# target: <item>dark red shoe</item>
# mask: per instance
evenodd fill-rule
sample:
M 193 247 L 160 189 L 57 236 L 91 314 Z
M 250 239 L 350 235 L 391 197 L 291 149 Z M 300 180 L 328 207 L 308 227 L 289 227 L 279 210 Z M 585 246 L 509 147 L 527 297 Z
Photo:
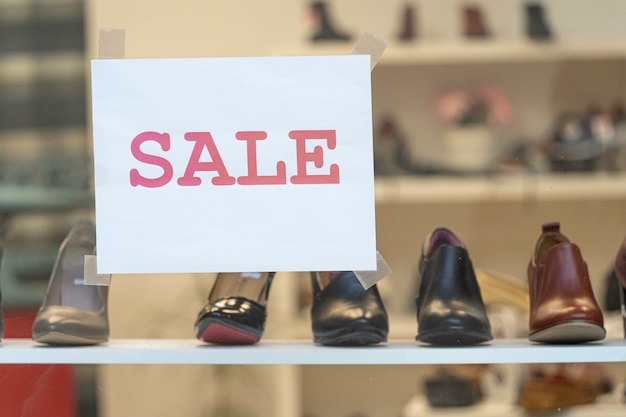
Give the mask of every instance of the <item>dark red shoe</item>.
M 594 295 L 590 281 L 588 269 L 578 246 L 570 242 L 568 238 L 561 233 L 559 222 L 544 224 L 528 267 L 529 296 L 530 300 L 529 339 L 536 342 L 553 343 L 576 343 L 603 340 L 606 334 L 603 324 L 603 315 Z

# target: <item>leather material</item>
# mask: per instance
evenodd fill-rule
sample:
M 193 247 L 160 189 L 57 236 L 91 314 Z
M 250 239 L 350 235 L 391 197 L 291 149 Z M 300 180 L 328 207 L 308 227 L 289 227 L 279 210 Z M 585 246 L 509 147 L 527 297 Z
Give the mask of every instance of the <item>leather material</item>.
M 464 247 L 444 243 L 434 249 L 429 259 L 422 255 L 420 262 L 421 281 L 419 295 L 416 300 L 418 328 L 417 340 L 438 345 L 462 345 L 479 343 L 489 341 L 493 338 L 490 325 L 472 264 L 467 251 Z
M 388 333 L 388 317 L 376 285 L 365 290 L 352 271 L 345 271 L 340 273 L 331 280 L 325 288 L 321 289 L 318 283 L 315 273 L 310 274 L 314 292 L 313 301 L 311 309 L 311 318 L 314 341 L 324 345 L 361 345 L 386 342 Z
M 236 345 L 240 345 L 257 343 L 263 335 L 267 315 L 266 304 L 275 272 L 265 273 L 223 273 L 218 275 L 209 294 L 206 304 L 199 313 L 195 322 L 195 332 L 198 339 L 208 343 Z
M 67 341 L 58 344 L 72 344 L 71 341 L 85 340 L 83 343 L 74 343 L 77 344 L 102 343 L 107 341 L 109 336 L 109 324 L 107 315 L 102 311 L 94 312 L 67 306 L 49 306 L 41 309 L 38 314 L 33 326 L 33 339 L 40 341 L 48 335 L 54 333 L 66 335 Z M 107 288 L 101 288 L 102 291 L 107 291 Z
M 571 242 L 554 227 L 548 228 L 544 226 L 543 232 L 538 241 L 533 255 L 528 266 L 528 276 L 530 305 L 529 326 L 530 336 L 533 341 L 533 334 L 570 323 L 585 323 L 603 331 L 603 318 L 601 310 L 595 298 L 590 281 L 587 265 L 583 258 L 579 247 Z M 569 340 L 565 335 L 547 340 L 551 342 L 562 343 L 592 340 L 598 340 L 595 335 L 587 339 L 583 336 Z
M 80 218 L 74 225 L 61 245 L 49 282 L 46 295 L 35 319 L 32 329 L 32 336 L 35 341 L 48 344 L 73 345 L 95 344 L 107 342 L 109 334 L 109 325 L 107 309 L 108 299 L 108 287 L 90 286 L 83 284 L 84 262 L 85 255 L 96 255 L 96 227 L 91 221 L 85 218 Z
M 236 327 L 244 329 L 248 332 L 256 336 L 261 337 L 263 333 L 267 315 L 266 311 L 266 307 L 254 301 L 239 297 L 228 297 L 219 299 L 213 302 L 208 302 L 202 309 L 199 314 L 195 324 L 198 334 L 202 333 L 201 323 L 209 323 L 212 319 L 223 323 L 230 323 Z

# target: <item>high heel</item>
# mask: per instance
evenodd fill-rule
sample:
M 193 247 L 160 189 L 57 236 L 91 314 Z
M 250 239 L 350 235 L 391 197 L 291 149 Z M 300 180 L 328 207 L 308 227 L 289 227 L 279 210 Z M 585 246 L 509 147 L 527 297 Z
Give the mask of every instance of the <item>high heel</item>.
M 616 257 L 615 266 L 615 274 L 617 278 L 619 285 L 619 291 L 621 307 L 621 312 L 623 323 L 624 334 L 624 338 L 626 338 L 626 237 L 621 245 Z
M 313 300 L 311 310 L 311 319 L 314 342 L 323 345 L 343 345 L 356 346 L 382 343 L 387 341 L 388 329 L 388 317 L 379 293 L 375 285 L 366 290 L 362 286 L 352 271 L 342 272 L 311 272 L 311 280 L 313 288 Z
M 102 343 L 108 341 L 109 327 L 107 309 L 108 287 L 84 285 L 84 255 L 96 255 L 96 227 L 89 219 L 82 218 L 76 222 L 61 245 L 49 282 L 45 298 L 33 324 L 32 333 L 32 338 L 39 343 L 58 345 L 85 345 Z
M 198 339 L 208 343 L 238 345 L 253 344 L 258 342 L 263 335 L 266 318 L 266 305 L 272 280 L 275 273 L 271 272 L 255 273 L 220 273 L 216 279 L 208 297 L 207 303 L 199 313 L 195 323 L 195 332 Z

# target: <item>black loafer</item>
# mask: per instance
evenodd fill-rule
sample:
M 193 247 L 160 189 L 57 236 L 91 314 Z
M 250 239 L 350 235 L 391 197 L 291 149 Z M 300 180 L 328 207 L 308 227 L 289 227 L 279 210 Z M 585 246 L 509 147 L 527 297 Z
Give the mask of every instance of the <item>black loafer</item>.
M 419 296 L 416 298 L 418 329 L 416 340 L 433 345 L 450 346 L 472 345 L 487 342 L 493 339 L 490 325 L 472 264 L 466 249 L 460 240 L 448 229 L 438 228 L 428 236 L 422 250 L 419 269 L 421 277 Z
M 358 346 L 382 343 L 387 341 L 388 329 L 388 317 L 379 293 L 375 285 L 366 291 L 362 286 L 352 271 L 343 271 L 334 276 L 322 290 L 319 278 L 319 273 L 311 272 L 311 278 L 314 294 L 311 312 L 312 327 L 314 342 L 323 345 L 334 346 L 338 345 L 351 346 Z

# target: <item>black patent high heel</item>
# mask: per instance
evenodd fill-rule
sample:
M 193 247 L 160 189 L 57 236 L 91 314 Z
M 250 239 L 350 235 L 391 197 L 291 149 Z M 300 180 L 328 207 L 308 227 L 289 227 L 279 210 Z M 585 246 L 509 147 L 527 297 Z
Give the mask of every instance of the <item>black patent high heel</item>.
M 352 270 L 341 272 L 311 272 L 311 281 L 313 289 L 313 301 L 311 309 L 311 319 L 314 342 L 323 345 L 341 345 L 356 346 L 376 344 L 386 342 L 388 333 L 388 317 L 381 298 L 375 285 L 365 291 Z
M 216 279 L 210 293 L 206 304 L 199 313 L 195 324 L 196 338 L 208 343 L 240 345 L 257 343 L 263 335 L 266 318 L 266 305 L 274 272 L 253 273 L 220 273 Z
M 619 286 L 619 290 L 621 306 L 621 313 L 623 321 L 624 337 L 626 339 L 626 237 L 621 245 L 616 257 L 615 264 L 615 274 L 618 280 Z

